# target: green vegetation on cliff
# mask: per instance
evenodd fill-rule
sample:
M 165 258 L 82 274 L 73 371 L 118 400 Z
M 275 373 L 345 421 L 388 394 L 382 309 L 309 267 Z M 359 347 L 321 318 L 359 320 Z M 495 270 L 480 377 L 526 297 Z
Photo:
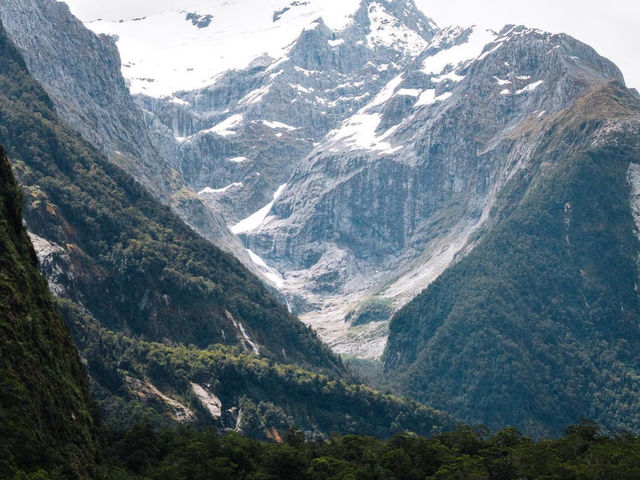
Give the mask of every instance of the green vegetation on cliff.
M 69 479 L 87 477 L 93 466 L 93 431 L 86 375 L 62 317 L 56 310 L 45 280 L 38 272 L 36 256 L 22 222 L 22 193 L 13 178 L 11 168 L 4 151 L 0 147 L 0 478 L 20 478 L 20 472 L 32 473 L 38 470 L 48 471 L 57 478 Z
M 19 181 L 26 193 L 24 215 L 31 231 L 64 249 L 70 259 L 66 282 L 66 296 L 82 305 L 106 327 L 148 340 L 176 342 L 206 347 L 212 344 L 244 345 L 248 348 L 247 336 L 260 347 L 262 356 L 334 371 L 342 370 L 339 360 L 319 341 L 314 333 L 288 312 L 260 281 L 236 260 L 200 237 L 167 208 L 161 205 L 128 175 L 108 161 L 59 120 L 46 93 L 30 75 L 17 51 L 0 28 L 0 144 L 4 145 Z
M 385 361 L 386 374 L 403 392 L 437 408 L 443 408 L 466 422 L 486 424 L 495 429 L 512 424 L 535 436 L 561 433 L 562 429 L 582 417 L 592 418 L 610 429 L 625 428 L 640 432 L 640 324 L 640 297 L 637 289 L 639 244 L 630 203 L 631 193 L 627 175 L 631 163 L 640 163 L 640 144 L 637 133 L 640 102 L 618 84 L 611 84 L 580 99 L 575 106 L 550 118 L 527 134 L 539 139 L 533 163 L 515 175 L 502 192 L 484 232 L 474 249 L 393 318 Z

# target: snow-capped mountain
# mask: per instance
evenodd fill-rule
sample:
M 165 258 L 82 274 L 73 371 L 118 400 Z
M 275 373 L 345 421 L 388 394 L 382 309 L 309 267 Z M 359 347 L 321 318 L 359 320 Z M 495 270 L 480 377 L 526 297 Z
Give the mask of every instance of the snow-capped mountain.
M 526 145 L 510 142 L 519 125 L 533 117 L 539 121 L 566 107 L 591 85 L 622 78 L 616 68 L 574 39 L 519 27 L 507 27 L 502 32 L 456 27 L 440 29 L 410 1 L 367 1 L 354 2 L 263 2 L 243 24 L 243 2 L 199 4 L 199 8 L 115 22 L 91 22 L 91 29 L 114 35 L 123 57 L 123 72 L 158 137 L 174 136 L 179 146 L 174 167 L 214 212 L 222 212 L 232 231 L 243 238 L 254 266 L 287 296 L 290 305 L 340 353 L 375 358 L 382 354 L 390 315 L 424 289 L 452 263 L 471 248 L 501 186 L 526 162 Z M 157 46 L 165 43 L 166 56 L 158 57 Z M 248 30 L 255 41 L 245 41 Z
M 283 288 L 302 295 L 310 303 L 305 318 L 343 353 L 381 354 L 384 346 L 384 333 L 390 313 L 419 293 L 477 241 L 483 223 L 490 215 L 495 196 L 514 173 L 527 166 L 532 145 L 519 134 L 524 123 L 545 121 L 594 86 L 623 78 L 617 68 L 585 45 L 569 37 L 518 27 L 508 27 L 498 33 L 477 29 L 450 29 L 439 32 L 426 50 L 401 73 L 388 82 L 372 100 L 328 134 L 301 164 L 271 209 L 271 214 L 259 228 L 247 235 L 247 245 L 269 263 L 287 273 Z M 368 319 L 365 325 L 357 324 L 361 315 Z M 351 318 L 352 322 L 337 320 Z
M 98 33 L 106 33 L 117 36 L 117 41 L 123 60 L 123 72 L 130 81 L 132 93 L 142 93 L 152 96 L 167 96 L 176 91 L 189 90 L 206 87 L 214 83 L 217 76 L 229 70 L 246 68 L 253 60 L 263 55 L 276 59 L 282 57 L 290 44 L 296 40 L 302 30 L 319 17 L 333 29 L 340 30 L 347 25 L 358 5 L 358 0 L 298 1 L 267 0 L 258 2 L 247 0 L 213 0 L 205 2 L 185 2 L 185 7 L 175 11 L 169 11 L 144 17 L 119 21 L 97 21 L 89 23 L 89 27 Z M 164 52 L 160 57 L 158 51 Z
M 360 0 L 266 0 L 258 2 L 250 0 L 213 0 L 192 2 L 185 1 L 181 10 L 164 12 L 136 18 L 113 21 L 97 20 L 88 24 L 95 32 L 115 35 L 123 60 L 123 73 L 130 82 L 132 92 L 158 97 L 171 95 L 174 91 L 191 90 L 206 87 L 216 82 L 217 76 L 230 70 L 243 70 L 257 57 L 266 56 L 272 59 L 280 59 L 286 54 L 303 30 L 313 27 L 315 20 L 320 19 L 330 29 L 338 33 L 353 24 L 360 5 Z M 419 53 L 426 44 L 420 30 L 424 27 L 415 23 L 414 12 L 401 5 L 406 10 L 397 15 L 389 7 L 396 9 L 393 1 L 370 2 L 372 28 L 367 40 L 370 46 L 383 45 L 388 47 L 400 43 L 415 54 Z M 397 24 L 398 16 L 407 23 Z M 332 46 L 339 46 L 339 38 Z
M 127 113 L 140 108 L 136 141 L 147 136 L 165 165 L 159 169 L 151 157 L 139 168 L 148 178 L 168 174 L 175 181 L 170 200 L 176 211 L 214 241 L 226 244 L 284 294 L 293 310 L 314 327 L 338 352 L 377 359 L 383 353 L 390 316 L 475 246 L 499 190 L 516 171 L 526 167 L 531 145 L 518 136 L 525 122 L 544 122 L 595 85 L 622 78 L 616 67 L 573 38 L 520 27 L 507 27 L 498 33 L 478 28 L 439 28 L 409 0 L 267 0 L 195 0 L 176 10 L 108 21 L 96 20 L 87 24 L 104 42 L 115 41 L 122 59 L 122 72 L 138 106 L 125 105 Z M 89 100 L 80 103 L 88 118 L 99 119 L 103 105 L 124 105 L 121 92 L 101 99 L 99 108 Z M 77 92 L 43 72 L 38 79 L 57 88 L 57 98 L 74 97 Z M 36 64 L 43 47 L 36 45 L 28 56 Z M 247 250 L 239 251 L 229 231 L 241 238 Z M 90 92 L 98 90 L 97 83 L 89 81 Z M 110 61 L 110 76 L 119 64 Z
M 605 420 L 613 427 L 637 428 L 638 365 L 636 352 L 640 343 L 638 281 L 638 183 L 640 105 L 616 66 L 576 39 L 519 26 L 493 31 L 475 27 L 438 28 L 411 0 L 307 1 L 188 0 L 179 11 L 154 11 L 134 19 L 90 22 L 90 28 L 108 35 L 95 35 L 69 14 L 64 4 L 49 0 L 3 0 L 0 17 L 34 77 L 42 83 L 61 117 L 209 240 L 225 247 L 256 272 L 338 353 L 383 360 L 385 377 L 400 391 L 452 412 L 472 423 L 514 424 L 540 436 L 557 431 L 582 415 Z M 249 307 L 246 321 L 262 322 Z M 198 265 L 197 254 L 189 256 L 186 268 Z

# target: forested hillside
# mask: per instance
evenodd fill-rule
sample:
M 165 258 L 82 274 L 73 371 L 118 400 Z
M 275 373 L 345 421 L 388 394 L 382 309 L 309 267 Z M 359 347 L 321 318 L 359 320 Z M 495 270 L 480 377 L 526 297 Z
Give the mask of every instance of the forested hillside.
M 87 477 L 94 467 L 94 438 L 86 376 L 61 315 L 57 313 L 47 287 L 46 280 L 38 273 L 36 256 L 22 222 L 22 194 L 12 175 L 4 150 L 0 146 L 0 479 L 12 478 L 20 472 L 42 469 L 69 479 Z
M 0 32 L 0 144 L 4 145 L 25 193 L 25 215 L 30 231 L 63 249 L 69 268 L 64 273 L 63 287 L 67 297 L 84 306 L 105 326 L 150 340 L 189 343 L 202 347 L 217 343 L 244 346 L 268 357 L 337 371 L 341 369 L 339 362 L 312 332 L 287 311 L 255 276 L 234 259 L 200 237 L 166 208 L 158 203 L 128 175 L 110 163 L 59 120 L 46 93 L 29 75 L 22 60 L 4 33 Z
M 513 424 L 535 435 L 560 434 L 562 428 L 586 416 L 612 429 L 640 430 L 640 357 L 640 302 L 638 294 L 638 262 L 637 203 L 634 173 L 640 160 L 640 102 L 624 87 L 614 82 L 584 96 L 573 107 L 515 134 L 538 137 L 534 163 L 514 176 L 499 199 L 483 236 L 474 249 L 393 318 L 385 362 L 386 373 L 408 394 L 437 407 L 445 407 L 465 421 L 484 423 L 492 427 Z

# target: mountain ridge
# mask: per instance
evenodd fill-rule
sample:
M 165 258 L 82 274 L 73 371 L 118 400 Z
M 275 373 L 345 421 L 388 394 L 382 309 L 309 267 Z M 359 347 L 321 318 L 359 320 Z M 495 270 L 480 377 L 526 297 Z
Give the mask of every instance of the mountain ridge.
M 640 124 L 640 104 L 620 83 L 613 83 L 590 91 L 573 106 L 554 115 L 541 124 L 527 126 L 539 140 L 534 163 L 514 177 L 498 202 L 486 235 L 479 240 L 476 247 L 397 314 L 392 321 L 390 340 L 385 356 L 385 367 L 392 378 L 398 372 L 398 383 L 423 400 L 445 402 L 467 421 L 481 421 L 491 425 L 511 423 L 536 435 L 553 435 L 580 416 L 590 416 L 613 430 L 621 428 L 637 429 L 633 401 L 621 403 L 618 396 L 637 396 L 633 346 L 640 336 L 633 318 L 638 315 L 638 298 L 634 280 L 638 275 L 638 238 L 631 207 L 629 181 L 640 151 L 635 135 Z M 522 401 L 513 401 L 517 393 Z

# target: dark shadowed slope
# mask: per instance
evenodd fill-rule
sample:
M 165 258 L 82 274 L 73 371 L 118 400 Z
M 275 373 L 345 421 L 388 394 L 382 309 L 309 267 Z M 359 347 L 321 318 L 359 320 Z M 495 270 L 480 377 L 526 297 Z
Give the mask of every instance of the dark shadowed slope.
M 75 348 L 62 318 L 56 311 L 45 280 L 38 272 L 36 256 L 22 222 L 22 194 L 14 179 L 4 151 L 0 147 L 0 478 L 11 478 L 20 470 L 28 473 L 38 470 L 47 471 L 59 478 L 88 478 L 94 459 L 92 425 L 86 375 L 81 365 Z

